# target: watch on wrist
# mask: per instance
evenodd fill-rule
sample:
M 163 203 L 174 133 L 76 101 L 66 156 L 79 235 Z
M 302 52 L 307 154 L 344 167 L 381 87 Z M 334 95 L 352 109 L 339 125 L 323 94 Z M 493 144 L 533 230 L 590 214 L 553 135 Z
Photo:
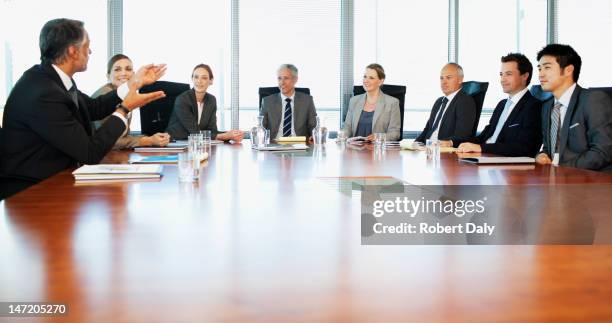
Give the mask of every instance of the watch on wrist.
M 122 103 L 119 103 L 116 107 L 116 109 L 118 109 L 125 113 L 126 117 L 130 111 L 129 109 L 125 107 Z

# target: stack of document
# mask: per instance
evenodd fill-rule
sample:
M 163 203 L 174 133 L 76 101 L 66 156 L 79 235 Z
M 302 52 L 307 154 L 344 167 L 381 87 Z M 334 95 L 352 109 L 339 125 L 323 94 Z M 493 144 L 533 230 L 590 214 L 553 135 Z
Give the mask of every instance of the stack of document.
M 101 164 L 99 165 L 85 165 L 79 168 L 72 173 L 76 181 L 101 180 L 133 179 L 151 179 L 160 178 L 163 169 L 163 165 L 137 165 L 115 164 Z
M 136 152 L 182 152 L 188 149 L 188 145 L 186 141 L 184 142 L 173 142 L 164 147 L 135 147 L 134 150 Z

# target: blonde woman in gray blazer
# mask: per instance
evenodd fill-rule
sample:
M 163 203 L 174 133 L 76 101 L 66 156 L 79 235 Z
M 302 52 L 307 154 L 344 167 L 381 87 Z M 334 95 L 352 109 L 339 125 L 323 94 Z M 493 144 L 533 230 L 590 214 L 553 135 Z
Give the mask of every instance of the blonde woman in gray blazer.
M 369 141 L 373 141 L 373 133 L 386 133 L 386 139 L 390 141 L 395 141 L 400 139 L 400 126 L 401 122 L 399 100 L 391 96 L 385 94 L 380 90 L 385 78 L 384 70 L 380 64 L 371 64 L 366 67 L 363 79 L 363 86 L 366 93 L 352 97 L 349 103 L 349 106 L 343 130 L 349 137 L 361 136 L 366 137 Z

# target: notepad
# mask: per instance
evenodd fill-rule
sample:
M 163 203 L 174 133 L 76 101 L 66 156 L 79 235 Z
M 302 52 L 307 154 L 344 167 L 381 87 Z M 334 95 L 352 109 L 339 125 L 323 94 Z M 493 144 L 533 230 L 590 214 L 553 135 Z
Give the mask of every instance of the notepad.
M 465 158 L 460 158 L 460 161 L 471 163 L 480 164 L 530 164 L 535 163 L 535 159 L 530 157 L 467 157 Z
M 138 165 L 116 164 L 101 164 L 99 165 L 85 165 L 79 168 L 72 173 L 76 181 L 89 180 L 106 180 L 129 179 L 141 179 L 160 178 L 163 169 L 163 165 Z
M 279 144 L 267 144 L 267 145 L 260 147 L 252 147 L 255 149 L 261 151 L 292 151 L 307 150 L 308 146 L 304 144 L 283 145 Z
M 421 143 L 417 142 L 413 139 L 402 139 L 399 144 L 402 149 L 416 151 L 425 150 L 425 146 Z
M 304 136 L 294 136 L 290 137 L 281 137 L 277 139 L 277 142 L 304 142 L 306 141 L 306 137 Z
M 135 147 L 133 152 L 182 152 L 187 150 L 188 147 L 185 143 L 185 145 L 173 143 L 172 143 L 165 147 Z

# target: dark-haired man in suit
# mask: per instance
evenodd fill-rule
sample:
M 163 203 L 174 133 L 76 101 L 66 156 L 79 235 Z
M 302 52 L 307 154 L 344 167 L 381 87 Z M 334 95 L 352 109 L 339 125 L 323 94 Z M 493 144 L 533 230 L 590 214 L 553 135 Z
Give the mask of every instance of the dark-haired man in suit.
M 416 141 L 424 143 L 427 139 L 446 140 L 472 136 L 473 128 L 478 116 L 476 114 L 476 105 L 472 97 L 461 91 L 463 79 L 463 70 L 461 66 L 455 63 L 448 63 L 442 69 L 440 75 L 440 85 L 444 96 L 438 98 L 434 104 L 429 118 L 424 129 L 417 138 Z
M 270 139 L 277 139 L 281 137 L 298 136 L 303 136 L 310 137 L 316 125 L 316 111 L 312 96 L 307 94 L 295 91 L 295 85 L 298 79 L 298 70 L 293 64 L 282 64 L 277 71 L 277 79 L 280 93 L 271 95 L 262 99 L 262 107 L 261 114 L 264 118 L 263 123 L 264 128 L 270 130 Z
M 500 82 L 504 92 L 510 96 L 506 99 L 502 100 L 497 104 L 489 123 L 478 136 L 458 139 L 441 143 L 442 146 L 451 146 L 458 147 L 459 152 L 482 152 L 508 156 L 527 156 L 532 157 L 536 155 L 542 143 L 541 126 L 541 102 L 532 96 L 527 87 L 532 77 L 533 67 L 526 56 L 519 53 L 511 53 L 501 58 Z
M 608 172 L 612 172 L 612 101 L 608 95 L 603 92 L 583 89 L 577 83 L 581 67 L 581 58 L 573 48 L 567 45 L 549 44 L 537 53 L 539 76 L 542 90 L 552 92 L 554 99 L 548 101 L 544 104 L 542 114 L 543 148 L 536 158 L 536 162 L 543 164 L 551 164 Z
M 127 123 L 126 114 L 132 110 L 164 96 L 163 91 L 145 94 L 136 92 L 142 86 L 154 82 L 165 73 L 165 66 L 148 65 L 142 68 L 125 84 L 117 90 L 93 99 L 78 90 L 72 77 L 76 73 L 86 70 L 90 52 L 89 46 L 90 40 L 82 22 L 68 19 L 54 19 L 46 23 L 41 30 L 39 42 L 42 63 L 27 70 L 14 86 L 7 100 L 3 118 L 4 126 L 2 140 L 0 144 L 0 174 L 14 181 L 9 195 L 51 176 L 65 169 L 82 164 L 94 164 L 99 162 L 110 150 L 126 128 Z M 91 127 L 91 120 L 98 120 L 113 114 L 97 132 L 93 133 Z

